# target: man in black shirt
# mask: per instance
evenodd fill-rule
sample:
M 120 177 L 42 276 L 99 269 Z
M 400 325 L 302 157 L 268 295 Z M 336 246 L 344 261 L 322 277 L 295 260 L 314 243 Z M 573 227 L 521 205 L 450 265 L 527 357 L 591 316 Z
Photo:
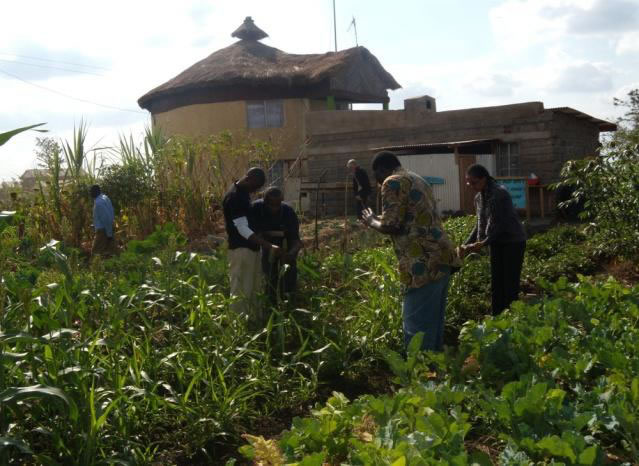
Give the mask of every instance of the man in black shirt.
M 300 238 L 299 227 L 299 221 L 293 208 L 283 202 L 283 193 L 278 187 L 272 187 L 267 189 L 262 200 L 255 201 L 252 206 L 251 217 L 256 229 L 265 240 L 281 248 L 281 257 L 277 257 L 269 250 L 263 247 L 262 254 L 262 267 L 266 280 L 266 289 L 271 303 L 275 304 L 279 295 L 282 300 L 285 294 L 294 292 L 296 288 L 297 277 L 296 258 L 303 244 Z
M 372 191 L 369 179 L 366 171 L 359 167 L 354 159 L 350 159 L 347 164 L 347 168 L 352 172 L 353 176 L 352 182 L 353 184 L 353 190 L 356 200 L 356 211 L 358 219 L 362 217 L 362 210 L 368 206 L 368 197 Z
M 271 253 L 275 258 L 280 256 L 280 247 L 265 240 L 255 233 L 249 220 L 251 207 L 250 200 L 250 194 L 258 190 L 264 185 L 266 177 L 264 171 L 259 168 L 250 168 L 244 177 L 235 183 L 225 195 L 223 202 L 223 208 L 228 239 L 228 253 L 230 273 L 230 294 L 238 298 L 231 307 L 240 314 L 249 314 L 254 317 L 259 317 L 259 311 L 254 299 L 261 283 L 260 262 L 259 250 L 260 246 Z

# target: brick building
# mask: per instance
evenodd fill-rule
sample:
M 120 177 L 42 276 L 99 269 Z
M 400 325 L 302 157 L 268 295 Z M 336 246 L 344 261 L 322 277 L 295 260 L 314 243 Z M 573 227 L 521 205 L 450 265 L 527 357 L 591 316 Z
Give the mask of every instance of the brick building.
M 444 184 L 436 188 L 443 210 L 472 210 L 472 195 L 464 187 L 463 174 L 467 166 L 476 162 L 485 163 L 496 176 L 526 176 L 533 172 L 545 183 L 556 181 L 565 160 L 595 155 L 601 131 L 615 131 L 615 125 L 567 107 L 547 109 L 539 102 L 437 112 L 436 99 L 426 96 L 404 100 L 404 110 L 388 110 L 388 91 L 401 87 L 371 52 L 362 46 L 324 54 L 291 54 L 260 43 L 267 35 L 248 17 L 232 35 L 239 41 L 215 52 L 139 98 L 139 105 L 151 112 L 153 123 L 168 134 L 203 139 L 226 130 L 248 138 L 272 141 L 277 148 L 276 163 L 271 169 L 271 180 L 284 187 L 286 200 L 307 211 L 316 196 L 321 201 L 323 213 L 328 215 L 343 214 L 345 206 L 352 205 L 345 184 L 349 176 L 345 166 L 348 159 L 355 158 L 363 168 L 370 168 L 370 158 L 377 149 L 388 148 L 403 156 L 405 163 L 425 176 L 434 175 L 444 179 Z M 239 176 L 251 161 L 227 157 L 220 160 L 218 169 L 228 174 L 229 179 Z M 353 111 L 353 104 L 379 103 L 381 110 Z M 216 179 L 202 169 L 203 184 Z M 316 184 L 321 177 L 321 197 Z
M 343 184 L 348 176 L 345 166 L 348 159 L 355 158 L 362 167 L 370 170 L 370 159 L 377 150 L 388 149 L 403 157 L 405 165 L 421 174 L 446 178 L 445 186 L 436 187 L 435 191 L 446 210 L 473 212 L 472 195 L 463 181 L 466 168 L 473 163 L 484 163 L 494 176 L 525 177 L 534 173 L 544 185 L 558 180 L 561 168 L 565 161 L 595 155 L 599 145 L 599 133 L 616 130 L 616 125 L 567 107 L 545 109 L 542 102 L 537 102 L 437 112 L 434 98 L 424 96 L 406 101 L 404 110 L 387 111 L 315 112 L 306 115 L 306 127 L 310 143 L 308 147 L 308 178 L 302 185 L 302 195 L 313 199 L 314 182 L 323 175 L 323 193 L 319 197 L 324 214 L 343 214 L 345 205 Z
M 371 52 L 361 46 L 338 51 L 319 54 L 290 54 L 262 43 L 267 33 L 257 27 L 251 17 L 247 17 L 241 26 L 231 34 L 237 41 L 194 64 L 175 77 L 148 92 L 138 100 L 139 105 L 151 113 L 153 125 L 162 128 L 166 134 L 184 136 L 198 140 L 226 131 L 253 140 L 267 140 L 274 146 L 276 162 L 271 172 L 271 180 L 284 186 L 286 199 L 294 201 L 299 198 L 300 181 L 305 169 L 304 154 L 307 135 L 304 116 L 308 113 L 324 110 L 351 110 L 352 104 L 375 103 L 387 109 L 389 100 L 388 89 L 399 89 L 399 85 Z M 222 171 L 228 179 L 240 176 L 250 161 L 222 156 L 216 169 Z M 206 183 L 212 181 L 204 168 L 201 173 Z

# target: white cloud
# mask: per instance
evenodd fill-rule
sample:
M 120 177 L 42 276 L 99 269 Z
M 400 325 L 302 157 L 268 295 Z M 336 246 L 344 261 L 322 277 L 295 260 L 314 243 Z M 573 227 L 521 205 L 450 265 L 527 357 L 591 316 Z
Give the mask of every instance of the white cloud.
M 123 1 L 69 0 L 57 2 L 43 1 L 14 2 L 6 9 L 0 34 L 0 52 L 108 68 L 94 76 L 0 61 L 0 67 L 28 81 L 88 101 L 138 111 L 137 98 L 209 54 L 236 41 L 229 34 L 249 15 L 270 35 L 263 42 L 291 53 L 315 53 L 333 50 L 331 2 L 233 0 L 219 3 L 208 0 L 154 0 Z M 438 109 L 443 110 L 541 100 L 548 106 L 571 106 L 606 119 L 617 110 L 611 106 L 613 91 L 636 80 L 636 66 L 626 57 L 639 51 L 639 32 L 619 14 L 632 19 L 629 5 L 639 4 L 637 0 L 545 0 L 504 0 L 491 10 L 487 10 L 496 47 L 464 62 L 453 56 L 435 61 L 426 53 L 416 53 L 404 63 L 399 57 L 406 56 L 393 45 L 394 27 L 403 28 L 401 21 L 389 21 L 383 30 L 369 30 L 369 36 L 385 43 L 370 49 L 404 88 L 391 93 L 391 108 L 403 108 L 403 99 L 425 94 L 436 96 Z M 119 133 L 140 132 L 149 115 L 114 110 L 72 100 L 0 74 L 0 131 L 47 120 L 51 137 L 70 138 L 74 124 L 84 117 L 91 123 L 90 144 L 100 140 L 104 144 L 115 143 Z M 33 164 L 33 142 L 37 133 L 24 133 L 1 148 L 0 179 L 17 175 Z M 366 37 L 367 24 L 364 14 L 357 16 L 361 39 Z M 363 0 L 352 0 L 353 6 L 372 11 Z M 345 28 L 337 32 L 340 44 L 347 42 Z M 606 12 L 606 5 L 620 5 L 620 11 Z M 415 40 L 422 46 L 423 32 L 415 31 Z M 598 57 L 591 56 L 593 43 L 600 48 Z M 15 56 L 0 55 L 0 59 L 19 61 Z M 395 8 L 398 12 L 404 4 L 399 0 Z M 609 29 L 619 23 L 619 31 Z M 471 38 L 467 47 L 475 49 Z
M 514 91 L 521 83 L 512 77 L 512 76 L 500 73 L 495 73 L 491 74 L 487 74 L 471 77 L 467 82 L 468 86 L 480 95 L 487 97 L 509 97 L 513 95 Z
M 625 31 L 639 31 L 639 0 L 507 0 L 491 10 L 490 17 L 494 36 L 500 47 L 511 52 L 522 50 L 541 43 L 556 43 L 568 40 L 570 36 L 589 36 L 604 35 L 618 39 Z
M 575 8 L 568 13 L 567 30 L 574 33 L 581 34 L 616 33 L 629 30 L 637 30 L 639 27 L 639 3 L 635 0 L 596 0 L 590 8 Z
M 561 70 L 558 76 L 553 82 L 551 86 L 552 90 L 563 92 L 598 92 L 611 90 L 613 86 L 613 82 L 610 72 L 603 69 L 591 63 L 585 63 L 581 64 L 567 66 Z
M 489 14 L 493 33 L 499 48 L 512 52 L 525 49 L 539 43 L 556 41 L 565 30 L 565 22 L 562 17 L 565 9 L 575 6 L 578 2 L 566 0 L 555 1 L 549 0 L 507 0 L 491 10 Z M 561 11 L 561 15 L 552 13 Z
M 639 53 L 639 31 L 633 31 L 623 35 L 616 45 L 616 52 L 618 55 L 631 54 L 635 54 Z
M 237 0 L 230 2 L 149 0 L 100 2 L 93 0 L 66 0 L 62 2 L 41 1 L 13 3 L 3 11 L 3 26 L 0 30 L 0 53 L 0 58 L 13 62 L 0 62 L 0 69 L 27 82 L 0 73 L 0 131 L 46 120 L 52 138 L 71 138 L 73 125 L 83 118 L 91 124 L 89 144 L 99 140 L 104 144 L 117 142 L 118 134 L 133 131 L 140 132 L 150 116 L 138 107 L 137 98 L 176 75 L 197 61 L 235 41 L 230 35 L 249 14 L 271 36 L 263 42 L 290 52 L 307 53 L 323 52 L 332 48 L 331 20 L 332 14 L 328 3 L 279 0 L 276 9 L 271 1 Z M 3 164 L 0 168 L 0 179 L 16 176 L 32 166 L 34 141 L 39 134 L 28 132 L 2 147 Z M 54 67 L 95 71 L 100 77 L 51 68 Z M 314 19 L 310 21 L 293 21 L 281 11 Z M 123 112 L 95 105 L 88 102 L 138 111 L 143 113 Z M 41 66 L 19 65 L 16 61 L 30 62 Z M 14 55 L 34 57 L 45 60 L 27 60 Z M 67 98 L 59 94 L 65 94 L 87 102 Z M 78 65 L 100 66 L 99 70 Z M 65 66 L 60 62 L 75 63 Z
M 437 99 L 437 107 L 439 111 L 464 108 L 500 105 L 531 101 L 542 101 L 547 108 L 569 106 L 597 117 L 614 120 L 620 113 L 612 104 L 612 97 L 616 95 L 615 72 L 609 64 L 580 60 L 557 47 L 547 49 L 541 58 L 542 64 L 515 64 L 508 59 L 503 59 L 498 52 L 488 57 L 480 57 L 467 61 L 453 61 L 423 65 L 393 65 L 389 67 L 399 82 L 411 78 L 409 90 L 433 89 L 431 95 Z M 397 92 L 392 93 L 391 108 L 403 108 L 403 98 L 415 96 L 407 93 L 398 101 L 392 101 Z
M 18 75 L 24 79 L 36 81 L 58 76 L 72 76 L 76 75 L 103 76 L 110 65 L 106 60 L 99 62 L 90 55 L 70 49 L 51 49 L 45 46 L 29 41 L 25 41 L 15 44 L 10 53 L 0 50 L 0 69 L 10 73 Z
M 634 81 L 626 84 L 620 87 L 615 91 L 613 95 L 617 98 L 623 100 L 628 100 L 628 93 L 633 90 L 639 89 L 639 81 Z

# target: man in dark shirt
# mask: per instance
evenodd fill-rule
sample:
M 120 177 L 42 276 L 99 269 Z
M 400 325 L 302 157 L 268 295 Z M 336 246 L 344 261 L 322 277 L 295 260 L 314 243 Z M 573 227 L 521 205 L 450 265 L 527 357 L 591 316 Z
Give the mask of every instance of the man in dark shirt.
M 368 198 L 372 191 L 369 179 L 366 171 L 359 167 L 354 159 L 350 159 L 347 164 L 347 168 L 352 172 L 353 176 L 352 182 L 353 186 L 353 190 L 356 200 L 356 212 L 358 218 L 362 218 L 362 210 L 368 206 Z
M 278 293 L 281 300 L 285 294 L 295 292 L 297 280 L 297 272 L 296 263 L 297 255 L 303 246 L 299 231 L 299 221 L 293 208 L 283 202 L 283 193 L 278 187 L 272 187 L 267 189 L 262 200 L 255 201 L 252 206 L 251 217 L 256 229 L 265 240 L 281 248 L 281 258 L 276 257 L 267 249 L 262 249 L 262 267 L 266 280 L 266 290 L 272 305 L 278 302 Z
M 255 296 L 258 291 L 261 281 L 259 248 L 261 247 L 270 252 L 275 258 L 280 256 L 280 247 L 265 240 L 255 233 L 249 220 L 251 207 L 250 194 L 258 190 L 264 185 L 266 177 L 264 171 L 259 168 L 250 168 L 244 177 L 235 183 L 225 195 L 223 202 L 223 208 L 228 239 L 228 252 L 230 275 L 230 292 L 232 297 L 238 297 L 231 306 L 235 311 L 242 314 L 248 314 L 254 317 L 260 317 L 260 313 L 255 301 Z

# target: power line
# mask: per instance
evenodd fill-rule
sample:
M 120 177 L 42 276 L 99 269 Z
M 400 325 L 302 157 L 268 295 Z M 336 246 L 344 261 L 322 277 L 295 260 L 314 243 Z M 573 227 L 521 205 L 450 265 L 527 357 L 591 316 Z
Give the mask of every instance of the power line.
M 89 104 L 110 109 L 120 111 L 133 113 L 146 114 L 146 112 L 131 109 L 127 109 L 104 104 L 99 103 L 85 99 L 80 98 L 69 95 L 44 86 L 25 80 L 14 74 L 1 69 L 0 68 L 0 73 L 4 74 L 11 77 L 24 83 L 70 99 Z
M 13 60 L 0 59 L 0 62 L 13 63 L 30 66 L 42 68 L 53 69 L 59 70 L 76 73 L 87 74 L 97 76 L 104 77 L 104 75 L 96 73 L 90 71 L 76 70 L 68 68 L 65 68 L 49 65 L 30 63 Z
M 93 68 L 102 70 L 106 71 L 110 71 L 110 69 L 105 67 L 94 65 L 89 65 L 76 63 L 57 60 L 50 59 L 46 58 L 41 58 L 30 56 L 8 53 L 1 52 L 0 55 L 9 56 L 28 59 L 33 60 L 50 62 L 53 63 L 77 66 L 88 68 Z

